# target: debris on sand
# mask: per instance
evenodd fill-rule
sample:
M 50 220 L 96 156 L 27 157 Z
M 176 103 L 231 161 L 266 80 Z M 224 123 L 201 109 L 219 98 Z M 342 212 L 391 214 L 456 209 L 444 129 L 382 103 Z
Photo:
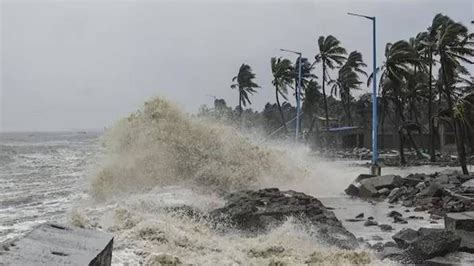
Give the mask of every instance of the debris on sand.
M 345 191 L 347 195 L 364 198 L 376 198 L 387 199 L 388 203 L 393 204 L 398 203 L 406 207 L 415 207 L 414 211 L 428 211 L 431 215 L 432 220 L 438 220 L 442 218 L 444 214 L 451 212 L 474 211 L 474 175 L 464 175 L 456 171 L 450 170 L 446 170 L 432 174 L 411 174 L 403 178 L 395 175 L 387 175 L 372 177 L 365 175 L 358 176 L 355 180 Z M 401 219 L 396 221 L 404 223 Z

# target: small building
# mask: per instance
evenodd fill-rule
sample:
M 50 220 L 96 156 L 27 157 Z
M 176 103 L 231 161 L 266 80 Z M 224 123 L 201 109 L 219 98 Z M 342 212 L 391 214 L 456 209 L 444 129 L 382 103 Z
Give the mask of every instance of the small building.
M 357 126 L 346 126 L 344 127 L 333 127 L 328 130 L 329 135 L 328 139 L 330 143 L 334 143 L 335 147 L 344 149 L 357 147 L 359 148 L 364 147 L 366 131 L 362 128 Z

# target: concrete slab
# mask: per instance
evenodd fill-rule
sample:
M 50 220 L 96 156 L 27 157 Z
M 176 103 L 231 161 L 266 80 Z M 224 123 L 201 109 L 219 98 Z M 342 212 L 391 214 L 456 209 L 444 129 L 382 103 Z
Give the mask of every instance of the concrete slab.
M 469 212 L 447 213 L 445 216 L 445 228 L 451 230 L 462 230 L 467 231 L 474 232 L 474 211 L 469 211 Z
M 99 266 L 111 264 L 113 244 L 113 236 L 107 233 L 66 226 L 47 223 L 41 225 L 25 236 L 14 241 L 4 244 L 0 251 L 0 264 L 11 265 L 90 265 Z
M 401 186 L 403 183 L 403 181 L 401 177 L 397 175 L 384 175 L 380 176 L 377 176 L 369 178 L 364 179 L 360 181 L 362 187 L 363 186 L 371 186 L 375 188 L 376 189 L 386 188 L 393 189 L 393 188 Z
M 461 237 L 461 242 L 460 246 L 458 250 L 461 251 L 467 252 L 474 253 L 474 232 L 470 232 L 461 230 L 456 230 L 457 235 Z
M 423 264 L 426 265 L 447 265 L 451 266 L 456 265 L 473 265 L 474 263 L 474 254 L 472 254 L 464 252 L 455 252 L 447 255 L 443 257 L 438 257 L 428 260 Z
M 466 188 L 470 187 L 474 187 L 474 179 L 471 179 L 467 181 L 462 184 L 463 187 L 468 187 Z

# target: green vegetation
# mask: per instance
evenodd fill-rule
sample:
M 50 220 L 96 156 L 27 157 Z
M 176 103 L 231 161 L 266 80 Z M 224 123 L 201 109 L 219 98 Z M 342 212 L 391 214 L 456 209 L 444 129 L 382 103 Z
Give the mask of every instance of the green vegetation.
M 379 104 L 380 108 L 379 122 L 380 146 L 384 148 L 384 135 L 388 132 L 398 132 L 400 159 L 401 165 L 406 163 L 404 152 L 407 143 L 415 150 L 419 158 L 425 157 L 412 132 L 429 133 L 429 156 L 432 162 L 436 160 L 435 147 L 442 127 L 452 134 L 463 173 L 467 173 L 466 157 L 474 155 L 474 80 L 465 65 L 473 64 L 474 48 L 474 35 L 463 25 L 442 14 L 437 14 L 426 30 L 407 40 L 401 40 L 386 44 L 383 63 L 378 67 Z M 302 59 L 303 130 L 305 140 L 322 148 L 329 143 L 320 141 L 315 131 L 331 128 L 330 121 L 336 120 L 340 126 L 357 126 L 370 129 L 371 98 L 368 93 L 354 97 L 353 92 L 361 89 L 367 75 L 361 52 L 353 51 L 347 56 L 346 50 L 335 36 L 320 36 L 317 41 L 318 51 L 312 64 L 306 57 Z M 251 109 L 242 110 L 242 105 L 252 104 L 248 96 L 254 94 L 259 86 L 253 81 L 255 77 L 249 65 L 242 64 L 237 75 L 231 80 L 235 83 L 230 87 L 239 89 L 239 104 L 235 111 L 228 107 L 223 99 L 216 100 L 214 109 L 203 107 L 200 114 L 210 115 L 230 123 L 236 122 L 242 128 L 259 128 L 274 138 L 287 138 L 293 133 L 288 127 L 294 127 L 295 108 L 288 103 L 288 88 L 294 91 L 297 86 L 297 61 L 294 65 L 289 59 L 272 57 L 270 66 L 273 77 L 272 84 L 275 91 L 276 104 L 267 103 L 262 112 L 256 112 Z M 312 73 L 316 66 L 321 72 L 321 83 L 317 83 L 318 77 Z M 372 80 L 373 72 L 367 78 L 367 86 Z M 330 86 L 331 94 L 327 94 L 326 86 Z M 285 101 L 280 103 L 280 97 Z

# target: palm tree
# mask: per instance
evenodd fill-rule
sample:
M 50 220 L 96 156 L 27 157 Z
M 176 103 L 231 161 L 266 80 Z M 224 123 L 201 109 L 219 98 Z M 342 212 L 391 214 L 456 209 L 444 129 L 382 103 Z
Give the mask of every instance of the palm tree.
M 428 28 L 427 32 L 420 33 L 421 44 L 423 47 L 423 53 L 425 54 L 426 60 L 428 64 L 428 73 L 429 77 L 428 82 L 428 113 L 429 125 L 430 147 L 430 161 L 434 162 L 436 160 L 435 155 L 435 140 L 434 135 L 433 112 L 433 100 L 434 96 L 433 89 L 433 65 L 435 65 L 435 60 L 432 58 L 436 50 L 436 46 L 439 28 L 445 21 L 450 19 L 448 17 L 441 14 L 437 14 L 434 18 L 431 24 Z
M 246 64 L 242 64 L 237 75 L 232 78 L 232 82 L 237 82 L 231 85 L 231 89 L 239 88 L 239 115 L 243 114 L 242 113 L 242 105 L 245 106 L 252 103 L 249 98 L 249 94 L 253 95 L 256 91 L 255 89 L 260 87 L 252 80 L 256 77 L 250 66 Z
M 320 87 L 318 83 L 315 79 L 311 79 L 308 83 L 306 88 L 305 89 L 305 96 L 303 100 L 303 104 L 302 108 L 305 115 L 310 122 L 309 125 L 308 133 L 311 134 L 313 130 L 315 122 L 317 118 L 316 116 L 317 112 L 317 103 L 320 102 L 321 96 L 320 90 L 319 92 Z
M 318 40 L 319 53 L 315 57 L 315 63 L 321 62 L 322 66 L 322 79 L 323 77 L 322 86 L 324 104 L 326 123 L 326 127 L 328 131 L 329 127 L 329 121 L 326 92 L 325 89 L 326 81 L 328 77 L 328 68 L 333 69 L 337 66 L 341 66 L 346 59 L 345 55 L 347 54 L 345 49 L 340 45 L 340 41 L 331 35 L 326 36 L 328 37 L 320 36 Z
M 437 29 L 437 38 L 435 46 L 441 65 L 440 72 L 442 76 L 443 85 L 442 90 L 447 102 L 449 110 L 454 110 L 455 106 L 454 102 L 458 97 L 455 85 L 459 81 L 461 76 L 469 73 L 461 63 L 462 62 L 473 64 L 469 57 L 474 57 L 474 44 L 472 41 L 474 35 L 468 33 L 468 29 L 463 25 L 454 21 L 447 17 L 442 17 L 441 23 Z M 465 148 L 463 144 L 464 137 L 462 133 L 462 129 L 460 124 L 460 120 L 456 118 L 455 111 L 450 111 L 451 119 L 454 125 L 455 140 L 458 152 L 459 160 L 464 174 L 468 174 L 466 163 L 466 157 Z
M 271 60 L 271 67 L 273 78 L 272 83 L 275 87 L 275 95 L 278 108 L 281 118 L 281 122 L 286 132 L 287 130 L 286 122 L 285 120 L 279 99 L 279 94 L 283 99 L 287 100 L 287 95 L 288 93 L 287 86 L 293 82 L 293 74 L 294 70 L 291 61 L 288 59 L 284 59 L 272 57 Z
M 427 70 L 432 63 L 430 59 L 428 59 L 424 56 L 426 52 L 425 46 L 423 43 L 427 36 L 426 31 L 421 33 L 417 34 L 417 36 L 409 39 L 409 43 L 413 51 L 416 60 L 411 71 L 411 75 L 407 77 L 407 100 L 409 112 L 408 112 L 410 120 L 414 120 L 418 124 L 418 118 L 417 105 L 419 105 L 427 98 L 431 97 L 429 94 L 428 97 L 425 95 L 428 90 L 429 93 L 429 87 L 428 85 L 429 81 Z M 429 118 L 432 114 L 427 114 Z
M 353 124 L 351 113 L 351 104 L 352 98 L 351 91 L 360 89 L 361 82 L 358 74 L 368 75 L 362 68 L 367 66 L 363 61 L 361 52 L 356 51 L 352 51 L 349 55 L 346 62 L 342 66 L 339 70 L 337 79 L 333 80 L 328 83 L 333 85 L 331 91 L 331 93 L 335 95 L 339 94 L 344 110 L 346 114 L 346 118 L 349 126 Z
M 413 48 L 407 41 L 402 40 L 394 43 L 387 43 L 385 51 L 385 61 L 382 66 L 375 71 L 381 71 L 379 86 L 380 86 L 382 96 L 388 98 L 394 105 L 402 122 L 402 126 L 399 131 L 400 137 L 400 159 L 402 165 L 406 163 L 403 152 L 403 138 L 402 134 L 406 131 L 403 128 L 407 123 L 404 113 L 404 109 L 406 98 L 406 84 L 407 80 L 412 74 L 412 66 L 419 63 Z M 409 130 L 406 130 L 410 142 L 417 152 L 417 155 L 421 158 L 421 154 L 418 150 Z M 373 75 L 373 72 L 369 77 L 369 83 L 370 83 Z

